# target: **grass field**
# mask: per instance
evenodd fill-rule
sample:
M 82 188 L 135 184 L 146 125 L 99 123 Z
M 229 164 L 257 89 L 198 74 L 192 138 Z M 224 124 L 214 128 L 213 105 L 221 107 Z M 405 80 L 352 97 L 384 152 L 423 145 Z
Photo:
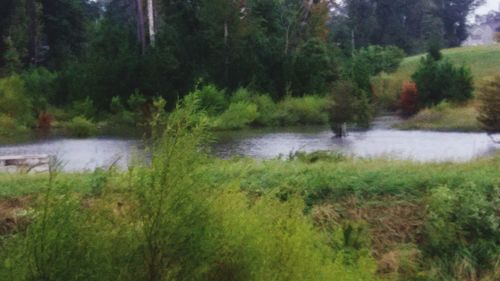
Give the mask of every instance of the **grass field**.
M 471 68 L 475 80 L 478 85 L 485 79 L 490 78 L 496 74 L 500 74 L 500 44 L 495 44 L 497 45 L 472 47 L 466 47 L 447 49 L 442 51 L 443 55 L 448 58 L 453 62 L 457 64 L 463 64 Z M 403 81 L 411 80 L 412 73 L 416 70 L 423 55 L 417 55 L 406 58 L 402 63 L 398 71 L 393 74 L 393 78 Z

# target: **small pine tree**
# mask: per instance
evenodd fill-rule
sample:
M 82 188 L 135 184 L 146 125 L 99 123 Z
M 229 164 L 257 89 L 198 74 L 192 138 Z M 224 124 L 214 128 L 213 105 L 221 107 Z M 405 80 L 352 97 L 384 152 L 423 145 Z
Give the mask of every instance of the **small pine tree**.
M 479 115 L 478 119 L 484 129 L 485 130 L 490 133 L 496 133 L 500 132 L 500 75 L 491 80 L 487 82 L 480 90 L 478 98 L 480 102 L 478 107 Z

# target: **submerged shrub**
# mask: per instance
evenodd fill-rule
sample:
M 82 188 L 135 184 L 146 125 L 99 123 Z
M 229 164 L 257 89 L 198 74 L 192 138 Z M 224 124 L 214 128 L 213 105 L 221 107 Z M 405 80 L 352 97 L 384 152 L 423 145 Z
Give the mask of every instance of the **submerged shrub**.
M 77 116 L 72 119 L 64 124 L 64 128 L 69 135 L 76 137 L 83 138 L 91 136 L 95 134 L 97 130 L 97 128 L 95 124 L 91 121 L 82 116 Z

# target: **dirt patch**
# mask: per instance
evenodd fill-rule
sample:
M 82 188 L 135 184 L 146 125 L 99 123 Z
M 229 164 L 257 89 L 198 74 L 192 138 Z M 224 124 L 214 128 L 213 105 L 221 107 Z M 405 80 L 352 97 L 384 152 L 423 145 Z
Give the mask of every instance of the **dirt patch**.
M 350 198 L 342 202 L 317 206 L 312 210 L 312 215 L 316 225 L 324 225 L 330 223 L 340 224 L 344 221 L 363 221 L 367 223 L 369 227 L 375 256 L 379 257 L 390 251 L 399 245 L 404 244 L 419 244 L 424 225 L 426 213 L 424 203 L 417 201 L 405 201 L 390 197 L 385 197 L 372 199 L 362 202 L 356 198 Z
M 18 198 L 0 199 L 0 235 L 6 235 L 11 233 L 19 229 L 23 229 L 27 225 L 28 221 L 26 214 L 29 208 L 29 204 L 31 201 L 31 197 L 20 197 Z

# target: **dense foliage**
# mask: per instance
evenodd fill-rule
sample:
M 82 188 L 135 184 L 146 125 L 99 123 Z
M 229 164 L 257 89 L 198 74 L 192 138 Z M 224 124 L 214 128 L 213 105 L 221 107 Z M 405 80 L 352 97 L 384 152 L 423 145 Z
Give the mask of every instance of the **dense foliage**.
M 467 16 L 477 7 L 485 2 L 481 0 L 352 0 L 342 1 L 338 14 L 333 20 L 332 29 L 335 40 L 346 50 L 373 45 L 395 45 L 411 53 L 421 52 L 425 50 L 430 42 L 437 40 L 442 46 L 451 47 L 458 47 L 467 37 Z
M 468 100 L 472 97 L 473 89 L 473 78 L 470 69 L 464 66 L 457 67 L 447 59 L 442 57 L 439 51 L 435 53 L 431 51 L 427 56 L 421 59 L 420 65 L 416 71 L 412 76 L 417 85 L 419 96 L 419 102 L 421 106 L 437 105 L 440 101 L 447 100 L 453 102 L 464 102 Z

